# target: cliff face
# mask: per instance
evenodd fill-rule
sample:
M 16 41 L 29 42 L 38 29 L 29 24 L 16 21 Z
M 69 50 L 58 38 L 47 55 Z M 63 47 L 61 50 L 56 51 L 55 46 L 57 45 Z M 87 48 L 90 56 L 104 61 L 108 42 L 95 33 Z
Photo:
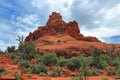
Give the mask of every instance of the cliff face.
M 95 42 L 99 42 L 99 40 L 95 37 L 84 37 L 80 32 L 78 25 L 79 24 L 75 21 L 67 23 L 64 21 L 63 21 L 62 17 L 59 13 L 53 12 L 49 17 L 49 18 L 45 26 L 37 27 L 39 28 L 32 33 L 28 33 L 30 34 L 26 37 L 26 41 L 32 40 L 36 40 L 41 37 L 45 35 L 52 35 L 63 34 L 67 34 L 74 38 L 78 40 L 84 41 Z

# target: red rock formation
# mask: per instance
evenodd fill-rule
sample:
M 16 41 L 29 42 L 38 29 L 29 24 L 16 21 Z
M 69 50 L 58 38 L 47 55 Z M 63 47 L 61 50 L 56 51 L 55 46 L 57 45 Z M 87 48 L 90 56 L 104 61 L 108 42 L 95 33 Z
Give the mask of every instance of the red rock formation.
M 60 24 L 65 24 L 65 23 L 62 19 L 62 17 L 59 13 L 53 12 L 52 15 L 50 15 L 48 20 L 46 24 L 46 26 L 52 26 Z
M 32 40 L 36 40 L 41 37 L 45 35 L 55 35 L 59 33 L 62 34 L 67 34 L 74 38 L 78 40 L 86 41 L 95 42 L 99 42 L 99 40 L 95 37 L 84 37 L 80 32 L 78 25 L 79 24 L 75 21 L 67 23 L 66 22 L 62 20 L 62 17 L 59 13 L 53 12 L 52 15 L 50 15 L 48 20 L 45 26 L 39 27 L 37 27 L 39 28 L 32 33 L 28 33 L 30 34 L 26 37 L 26 41 Z

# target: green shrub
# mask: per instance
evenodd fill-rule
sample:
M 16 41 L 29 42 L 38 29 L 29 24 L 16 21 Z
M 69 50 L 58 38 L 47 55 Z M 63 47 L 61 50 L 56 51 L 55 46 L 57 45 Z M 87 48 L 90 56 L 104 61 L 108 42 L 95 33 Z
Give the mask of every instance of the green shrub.
M 116 67 L 120 65 L 120 60 L 119 56 L 114 58 L 113 58 L 111 62 L 111 66 L 112 66 Z
M 0 55 L 3 55 L 4 52 L 0 49 Z
M 90 69 L 85 72 L 86 76 L 91 76 L 95 75 L 96 77 L 97 73 L 95 71 L 91 71 Z
M 7 55 L 9 58 L 14 59 L 19 56 L 19 54 L 14 52 L 10 52 L 12 53 L 7 53 Z
M 98 64 L 100 64 L 98 68 L 102 69 L 106 69 L 107 65 L 108 65 L 106 61 L 102 60 L 98 61 L 101 63 Z
M 17 63 L 21 62 L 21 57 L 19 56 L 17 56 L 14 60 L 13 64 L 19 64 Z
M 41 73 L 40 71 L 39 76 L 46 76 L 46 73 L 42 72 Z
M 9 73 L 9 71 L 4 68 L 0 68 L 0 75 L 4 75 Z
M 57 61 L 58 66 L 61 66 L 62 67 L 66 65 L 67 60 L 63 57 L 59 57 Z
M 19 72 L 15 72 L 14 75 L 16 78 L 16 80 L 21 80 L 22 76 Z
M 107 63 L 101 56 L 102 53 L 101 52 L 99 49 L 95 48 L 94 52 L 93 50 L 92 59 L 91 66 L 93 66 L 95 68 L 102 69 L 106 69 L 107 65 Z
M 55 43 L 53 42 L 47 41 L 43 44 L 47 45 L 51 45 Z
M 57 76 L 61 76 L 61 69 L 59 67 L 55 68 L 52 72 L 50 72 L 49 76 L 56 77 Z
M 27 70 L 28 77 L 31 77 L 32 75 L 31 69 L 29 67 Z
M 8 45 L 7 50 L 8 53 L 15 52 L 15 46 L 9 46 Z
M 74 57 L 70 58 L 67 62 L 66 65 L 70 70 L 74 71 L 75 69 L 79 69 L 80 67 L 80 60 L 78 58 Z
M 103 80 L 109 80 L 109 78 L 105 77 L 103 78 L 101 79 Z
M 96 68 L 99 68 L 100 66 L 99 62 L 100 64 L 100 54 L 101 54 L 100 50 L 99 50 L 96 48 L 95 48 L 92 55 L 92 66 Z
M 119 76 L 120 78 L 120 66 L 119 64 L 117 71 L 117 76 Z
M 113 61 L 112 57 L 107 53 L 106 54 L 102 54 L 99 56 L 103 59 L 102 60 L 106 61 L 108 65 L 111 65 L 111 61 Z
M 120 59 L 119 55 L 116 57 L 111 57 L 110 61 L 107 63 L 111 66 L 116 67 L 120 65 Z
M 99 74 L 98 69 L 92 68 L 91 70 L 90 68 L 90 73 L 92 73 L 88 76 L 99 76 Z
M 71 80 L 83 80 L 81 78 L 77 77 L 72 77 Z
M 19 35 L 17 40 L 19 41 L 18 50 L 19 50 L 21 59 L 27 60 L 31 60 L 31 59 L 35 58 L 35 42 L 33 41 L 25 41 L 23 35 L 21 38 Z
M 90 70 L 90 65 L 89 61 L 85 56 L 82 60 L 81 58 L 81 66 L 79 70 L 80 70 L 80 71 L 79 75 L 82 76 L 84 76 L 85 80 L 88 78 L 86 77 L 92 75 L 91 71 Z
M 41 62 L 43 59 L 43 55 L 39 54 L 41 53 L 36 53 L 35 58 L 36 60 L 37 58 L 37 61 Z
M 40 74 L 41 72 L 46 73 L 47 73 L 47 67 L 43 64 L 36 64 L 32 66 L 31 67 L 31 72 L 35 74 Z
M 111 76 L 116 75 L 116 69 L 112 68 L 111 68 L 107 70 L 107 74 Z
M 116 71 L 116 77 L 119 78 L 120 78 L 120 65 L 119 65 Z
M 43 64 L 48 65 L 46 66 L 55 65 L 57 62 L 57 55 L 54 53 L 47 53 L 43 55 Z
M 25 68 L 29 68 L 30 66 L 30 62 L 27 60 L 21 60 L 19 64 L 21 65 L 19 66 L 21 69 Z

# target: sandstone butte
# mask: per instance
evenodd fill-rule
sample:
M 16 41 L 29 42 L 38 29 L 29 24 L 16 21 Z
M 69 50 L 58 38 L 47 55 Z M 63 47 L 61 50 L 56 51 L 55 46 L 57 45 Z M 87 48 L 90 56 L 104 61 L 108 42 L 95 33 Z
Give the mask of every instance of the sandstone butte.
M 72 21 L 67 23 L 63 20 L 61 15 L 59 14 L 61 13 L 52 12 L 52 14 L 50 15 L 48 20 L 45 26 L 42 26 L 38 27 L 38 29 L 33 32 L 30 32 L 28 36 L 27 36 L 25 40 L 27 41 L 34 40 L 36 41 L 36 49 L 39 49 L 42 53 L 51 52 L 56 52 L 57 55 L 64 56 L 67 58 L 74 56 L 83 55 L 87 56 L 91 55 L 91 54 L 95 48 L 97 48 L 99 49 L 104 53 L 108 51 L 113 54 L 118 51 L 120 51 L 120 45 L 118 44 L 109 44 L 102 42 L 95 37 L 89 36 L 87 36 L 87 37 L 80 33 L 80 30 L 77 22 L 76 21 Z M 113 51 L 113 47 L 115 48 Z

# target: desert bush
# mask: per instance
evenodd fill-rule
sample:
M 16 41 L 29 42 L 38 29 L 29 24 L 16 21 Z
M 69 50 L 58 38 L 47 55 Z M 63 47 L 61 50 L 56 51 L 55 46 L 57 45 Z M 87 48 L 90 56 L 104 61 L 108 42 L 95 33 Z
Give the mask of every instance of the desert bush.
M 13 64 L 19 64 L 17 63 L 22 62 L 20 61 L 24 59 L 20 59 L 22 58 L 18 55 L 14 60 Z
M 80 70 L 80 74 L 78 75 L 83 76 L 84 76 L 85 80 L 87 80 L 87 76 L 93 75 L 92 74 L 90 70 L 90 66 L 88 65 L 90 65 L 89 61 L 85 56 L 82 60 L 81 58 L 81 66 L 79 70 Z
M 91 74 L 87 76 L 99 76 L 99 70 L 94 68 L 90 68 L 92 69 L 89 69 L 90 73 Z
M 109 80 L 109 78 L 105 77 L 103 77 L 102 80 Z
M 27 60 L 22 60 L 19 62 L 20 66 L 18 66 L 22 69 L 31 67 L 30 66 L 30 62 Z
M 0 55 L 2 55 L 4 53 L 0 48 Z
M 117 76 L 119 76 L 120 78 L 120 66 L 119 64 L 117 72 Z
M 117 80 L 118 79 L 120 79 L 120 65 L 116 67 L 116 70 L 114 69 L 116 71 L 116 75 L 113 77 Z
M 28 68 L 27 71 L 28 77 L 31 77 L 32 75 L 31 68 Z
M 115 68 L 111 68 L 107 70 L 107 74 L 111 76 L 116 75 L 116 69 Z
M 18 53 L 12 52 L 11 53 L 7 53 L 7 56 L 12 59 L 16 59 L 19 55 Z
M 114 60 L 110 62 L 110 66 L 114 66 L 115 67 L 119 65 L 118 61 L 116 61 L 113 59 Z
M 102 60 L 100 60 L 100 66 L 98 68 L 102 69 L 106 69 L 106 68 L 108 65 L 106 61 Z
M 47 67 L 43 64 L 36 64 L 32 66 L 31 67 L 31 72 L 35 74 L 40 74 L 41 72 L 46 73 L 47 73 Z
M 43 44 L 47 45 L 51 45 L 55 43 L 53 42 L 47 41 Z
M 39 76 L 46 76 L 46 73 L 42 72 L 41 73 L 40 71 Z
M 107 63 L 101 56 L 102 52 L 101 54 L 101 51 L 96 48 L 95 48 L 94 52 L 93 50 L 92 59 L 91 66 L 95 68 L 102 69 L 106 69 L 107 65 Z
M 101 54 L 100 56 L 102 60 L 106 61 L 108 65 L 111 65 L 112 57 L 108 54 Z
M 112 66 L 116 67 L 120 65 L 120 57 L 119 56 L 114 58 L 113 58 L 111 62 L 111 66 Z
M 35 58 L 36 59 L 38 60 L 36 61 L 42 62 L 43 58 L 43 55 L 39 53 L 36 53 Z
M 59 57 L 57 61 L 57 65 L 62 67 L 66 65 L 67 60 L 63 57 Z
M 17 40 L 19 41 L 18 51 L 19 50 L 21 58 L 26 60 L 30 60 L 34 58 L 35 58 L 35 42 L 33 41 L 25 41 L 23 35 L 21 38 L 19 35 Z
M 99 68 L 100 64 L 99 65 L 100 61 L 99 63 L 100 59 L 100 54 L 101 54 L 100 50 L 99 50 L 96 48 L 95 48 L 92 55 L 92 66 L 98 68 Z
M 71 58 L 67 61 L 66 65 L 70 70 L 74 71 L 75 69 L 79 69 L 80 67 L 80 61 L 77 57 L 73 57 Z
M 21 80 L 22 76 L 21 73 L 17 72 L 15 72 L 14 75 L 16 78 L 16 80 Z
M 8 53 L 15 52 L 15 46 L 9 46 L 8 45 L 7 50 Z
M 56 77 L 57 76 L 61 76 L 61 69 L 62 68 L 58 67 L 56 68 L 48 74 L 50 75 L 48 76 Z
M 71 80 L 82 80 L 82 78 L 76 77 L 72 77 Z
M 9 73 L 9 71 L 4 68 L 0 68 L 0 75 L 4 75 Z
M 46 66 L 55 65 L 57 62 L 57 58 L 58 58 L 56 54 L 54 53 L 47 53 L 43 55 L 43 61 L 42 59 L 43 64 L 48 65 Z
M 85 57 L 81 55 L 77 57 L 80 61 Z

